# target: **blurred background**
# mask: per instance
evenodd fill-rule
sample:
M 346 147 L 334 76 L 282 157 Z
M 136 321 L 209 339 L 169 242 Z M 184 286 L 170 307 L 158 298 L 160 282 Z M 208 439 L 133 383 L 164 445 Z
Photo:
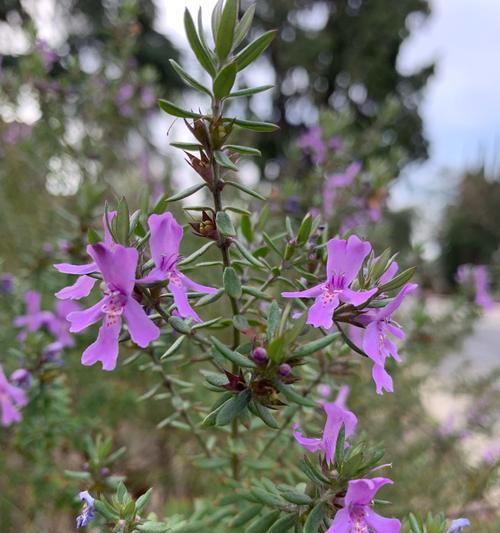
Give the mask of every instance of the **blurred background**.
M 362 370 L 352 372 L 352 407 L 364 417 L 372 437 L 384 439 L 399 490 L 390 494 L 400 515 L 409 509 L 470 515 L 480 531 L 498 531 L 500 436 L 499 348 L 500 304 L 495 302 L 500 271 L 500 90 L 500 72 L 498 68 L 500 4 L 495 0 L 397 0 L 258 0 L 253 33 L 278 28 L 278 38 L 258 62 L 243 73 L 241 86 L 273 84 L 275 88 L 232 107 L 235 114 L 279 123 L 279 134 L 243 136 L 263 152 L 262 160 L 243 161 L 239 179 L 271 197 L 270 212 L 277 225 L 287 215 L 298 219 L 312 209 L 340 232 L 352 229 L 376 242 L 380 251 L 390 245 L 404 264 L 419 266 L 420 301 L 407 311 L 412 323 L 404 364 L 397 371 L 398 391 L 381 399 L 376 425 L 370 422 L 372 397 L 363 396 Z M 23 292 L 33 287 L 43 293 L 43 306 L 53 306 L 51 294 L 62 285 L 49 268 L 60 259 L 81 257 L 89 225 L 97 227 L 103 200 L 126 196 L 131 205 L 142 206 L 199 179 L 169 142 L 190 140 L 181 121 L 174 121 L 157 109 L 156 98 L 168 98 L 194 110 L 207 104 L 180 83 L 167 60 L 174 58 L 199 80 L 209 81 L 188 51 L 181 23 L 185 6 L 195 13 L 201 5 L 207 27 L 215 0 L 0 0 L 0 206 L 1 340 L 6 352 L 22 358 L 11 323 L 14 315 L 21 313 Z M 182 512 L 207 486 L 175 452 L 181 438 L 173 427 L 153 433 L 154 424 L 166 416 L 161 402 L 146 406 L 135 399 L 147 389 L 147 381 L 128 386 L 134 370 L 126 366 L 104 380 L 98 369 L 79 369 L 78 346 L 66 356 L 65 375 L 45 421 L 26 413 L 27 424 L 12 441 L 1 429 L 0 488 L 0 531 L 68 531 L 75 508 L 73 496 L 79 485 L 64 477 L 64 470 L 78 469 L 85 461 L 84 433 L 103 431 L 128 450 L 117 466 L 138 493 L 151 483 L 156 485 L 156 510 Z M 352 190 L 336 190 L 331 207 L 324 204 L 328 176 L 342 174 L 354 160 L 362 162 Z M 488 282 L 477 284 L 476 266 L 486 265 Z M 490 298 L 486 303 L 476 297 L 485 290 Z M 201 196 L 189 201 L 199 205 Z

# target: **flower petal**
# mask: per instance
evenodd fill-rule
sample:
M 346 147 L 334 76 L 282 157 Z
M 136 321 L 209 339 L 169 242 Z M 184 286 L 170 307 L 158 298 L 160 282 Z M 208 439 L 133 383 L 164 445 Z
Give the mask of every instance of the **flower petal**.
M 393 392 L 393 381 L 391 377 L 385 369 L 383 365 L 374 364 L 372 368 L 372 376 L 374 381 L 376 385 L 376 391 L 379 395 L 383 394 L 384 390 L 388 392 Z
M 79 275 L 83 275 L 93 273 L 98 270 L 97 266 L 93 261 L 93 263 L 82 265 L 77 265 L 66 263 L 54 264 L 54 266 L 59 272 L 69 274 Z
M 87 251 L 94 260 L 103 276 L 105 282 L 126 295 L 131 294 L 135 283 L 135 275 L 138 259 L 138 253 L 135 248 L 127 247 L 117 244 L 112 248 L 108 248 L 102 244 L 97 244 L 87 246 Z
M 388 478 L 376 477 L 378 478 L 353 480 L 349 481 L 347 492 L 345 498 L 346 505 L 369 505 L 374 498 L 379 489 L 386 484 L 391 484 L 394 482 Z
M 413 292 L 417 289 L 418 285 L 411 283 L 407 283 L 401 290 L 395 298 L 387 305 L 379 311 L 376 315 L 376 320 L 381 320 L 387 318 L 393 314 L 400 306 L 407 295 Z
M 387 518 L 383 517 L 376 513 L 370 508 L 366 508 L 365 511 L 366 521 L 369 526 L 374 533 L 399 533 L 401 528 L 401 522 L 397 519 L 391 518 Z
M 55 293 L 56 297 L 62 300 L 70 299 L 73 300 L 77 300 L 85 297 L 89 295 L 97 280 L 97 279 L 84 275 L 83 276 L 79 276 L 74 284 L 66 287 Z
M 295 439 L 300 445 L 302 447 L 308 451 L 312 453 L 322 450 L 322 440 L 319 438 L 308 438 L 303 436 L 299 429 L 299 425 L 295 423 L 292 432 Z
M 183 234 L 182 226 L 177 222 L 171 213 L 167 212 L 160 215 L 156 214 L 151 215 L 148 220 L 148 224 L 151 232 L 151 236 L 149 242 L 152 256 L 156 266 L 160 267 L 164 257 L 168 258 L 179 255 L 179 250 L 180 244 Z
M 151 284 L 160 282 L 166 280 L 166 273 L 159 268 L 155 266 L 148 274 L 142 278 L 136 280 L 137 283 L 142 284 Z
M 363 350 L 373 361 L 379 365 L 383 365 L 385 358 L 382 348 L 383 334 L 381 322 L 376 321 L 371 323 L 366 327 L 363 339 Z
M 121 317 L 113 321 L 104 320 L 99 330 L 98 336 L 95 342 L 93 343 L 83 352 L 81 361 L 83 365 L 89 366 L 101 360 L 103 370 L 110 371 L 115 368 L 119 350 L 119 336 L 121 328 Z
M 329 279 L 333 274 L 342 275 L 349 285 L 358 273 L 365 258 L 370 252 L 372 248 L 370 243 L 365 241 L 361 241 L 356 235 L 351 235 L 348 240 L 338 239 L 331 239 L 327 244 L 328 253 L 327 268 L 327 274 Z
M 336 307 L 338 306 L 339 300 L 337 296 L 331 298 L 327 298 L 322 294 L 317 297 L 314 303 L 310 308 L 308 313 L 307 324 L 311 324 L 315 327 L 323 327 L 329 330 L 333 325 L 333 314 Z
M 148 316 L 145 312 L 143 308 L 133 297 L 129 297 L 123 311 L 124 317 L 126 321 L 131 338 L 136 344 L 143 348 L 147 347 L 150 343 L 158 338 L 160 334 L 160 330 Z
M 363 291 L 356 291 L 346 288 L 340 294 L 340 299 L 344 302 L 350 303 L 354 306 L 358 306 L 363 304 L 370 299 L 373 295 L 377 293 L 377 288 Z
M 76 311 L 69 314 L 67 318 L 71 325 L 69 331 L 73 333 L 79 332 L 85 329 L 92 324 L 98 321 L 103 315 L 102 307 L 107 302 L 105 297 L 93 306 L 87 309 L 80 311 Z
M 379 285 L 383 285 L 387 283 L 391 280 L 392 280 L 399 268 L 398 262 L 394 261 L 393 261 L 379 279 L 378 282 Z
M 338 510 L 332 523 L 328 530 L 324 533 L 350 533 L 352 530 L 351 526 L 351 522 L 348 509 L 344 508 L 345 509 Z
M 181 280 L 184 286 L 194 291 L 202 292 L 208 294 L 215 294 L 218 290 L 218 289 L 200 284 L 195 282 L 185 275 L 177 271 L 177 274 Z
M 188 301 L 186 288 L 181 282 L 179 278 L 173 279 L 169 282 L 168 287 L 173 296 L 176 307 L 179 314 L 182 318 L 191 318 L 197 322 L 201 322 L 201 319 L 191 306 Z
M 293 291 L 281 292 L 281 296 L 285 298 L 314 298 L 320 295 L 323 289 L 323 285 L 319 284 L 311 288 L 300 291 Z

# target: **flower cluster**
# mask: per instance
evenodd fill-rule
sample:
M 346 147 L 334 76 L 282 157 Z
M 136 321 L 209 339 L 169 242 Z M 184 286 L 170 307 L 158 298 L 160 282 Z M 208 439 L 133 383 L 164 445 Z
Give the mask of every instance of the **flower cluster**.
M 485 265 L 478 265 L 464 264 L 459 267 L 456 275 L 456 279 L 459 284 L 465 286 L 472 285 L 474 292 L 474 301 L 476 305 L 486 310 L 492 308 L 494 304 L 494 301 L 490 293 L 490 275 L 488 267 Z
M 19 408 L 25 406 L 28 401 L 25 391 L 13 384 L 20 376 L 21 369 L 16 370 L 12 375 L 10 381 L 6 377 L 2 367 L 0 365 L 0 399 L 1 417 L 0 421 L 3 426 L 8 426 L 13 423 L 21 421 L 22 417 Z

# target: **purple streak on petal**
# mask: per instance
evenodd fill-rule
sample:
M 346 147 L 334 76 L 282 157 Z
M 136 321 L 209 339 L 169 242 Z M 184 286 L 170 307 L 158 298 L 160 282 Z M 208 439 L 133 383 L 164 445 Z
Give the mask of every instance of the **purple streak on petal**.
M 103 370 L 109 371 L 113 370 L 116 366 L 119 348 L 118 340 L 121 328 L 121 316 L 112 321 L 104 320 L 99 330 L 98 336 L 95 342 L 93 343 L 83 352 L 81 361 L 83 365 L 88 366 L 100 361 L 102 365 Z
M 183 234 L 182 226 L 177 222 L 171 213 L 167 212 L 160 215 L 154 214 L 149 217 L 148 224 L 151 232 L 150 243 L 150 247 L 153 259 L 157 267 L 161 268 L 164 259 L 168 260 L 179 255 L 179 250 L 180 244 Z
M 75 283 L 62 289 L 55 293 L 56 297 L 62 300 L 70 299 L 73 300 L 78 300 L 88 296 L 92 290 L 97 280 L 97 279 L 84 275 L 79 277 L 78 277 Z
M 60 263 L 58 264 L 54 264 L 54 266 L 59 272 L 69 274 L 79 275 L 83 275 L 93 273 L 98 270 L 96 263 L 92 263 L 84 265 L 77 265 L 66 263 Z
M 150 343 L 158 338 L 160 334 L 160 330 L 149 317 L 148 317 L 143 308 L 133 297 L 129 297 L 123 310 L 123 314 L 126 321 L 131 338 L 136 344 L 143 348 L 147 347 Z
M 87 309 L 70 313 L 67 318 L 71 325 L 69 331 L 73 333 L 80 332 L 101 319 L 105 315 L 102 309 L 108 300 L 107 296 L 98 302 L 93 306 Z

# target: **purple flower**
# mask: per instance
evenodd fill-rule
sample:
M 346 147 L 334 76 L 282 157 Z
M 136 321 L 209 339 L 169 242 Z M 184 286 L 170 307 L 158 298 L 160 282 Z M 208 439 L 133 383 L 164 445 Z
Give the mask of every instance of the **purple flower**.
M 353 161 L 343 172 L 329 175 L 326 179 L 323 189 L 323 209 L 326 217 L 331 218 L 334 213 L 334 205 L 337 189 L 350 186 L 360 171 L 362 166 L 360 161 Z
M 14 290 L 14 284 L 15 278 L 12 274 L 8 273 L 3 273 L 1 274 L 0 275 L 0 294 L 12 294 Z
M 88 491 L 83 491 L 79 493 L 79 497 L 83 504 L 83 508 L 81 513 L 77 516 L 76 521 L 76 527 L 79 528 L 86 526 L 95 516 L 95 502 L 94 498 L 90 495 Z
M 329 147 L 334 149 L 335 150 L 341 150 L 343 147 L 343 143 L 342 138 L 338 135 L 334 135 L 330 140 L 328 144 Z
M 367 355 L 371 358 L 374 363 L 372 371 L 372 375 L 375 382 L 378 394 L 382 394 L 384 389 L 389 392 L 393 392 L 393 384 L 392 379 L 389 374 L 385 371 L 384 365 L 387 357 L 391 357 L 399 363 L 401 360 L 396 345 L 388 336 L 389 334 L 401 340 L 405 338 L 405 334 L 399 325 L 390 317 L 400 306 L 407 295 L 416 290 L 417 284 L 407 284 L 391 302 L 376 313 L 370 312 L 359 318 L 364 322 L 368 322 L 365 331 L 363 342 L 363 349 Z
M 137 281 L 141 283 L 155 283 L 168 280 L 168 290 L 172 293 L 179 315 L 184 318 L 191 317 L 194 321 L 201 322 L 200 318 L 189 303 L 187 296 L 188 289 L 208 294 L 216 293 L 217 289 L 199 284 L 193 281 L 178 270 L 177 265 L 179 258 L 179 248 L 183 233 L 182 227 L 175 219 L 172 214 L 167 212 L 161 215 L 154 214 L 149 217 L 148 222 L 151 234 L 150 241 L 150 248 L 155 267 L 147 276 Z
M 448 529 L 447 533 L 461 533 L 463 529 L 463 528 L 468 527 L 470 526 L 470 522 L 468 519 L 464 518 L 460 518 L 453 521 L 450 528 Z
M 465 264 L 459 266 L 456 276 L 457 282 L 462 285 L 469 283 L 472 283 L 475 291 L 475 304 L 485 309 L 489 309 L 493 306 L 494 302 L 489 292 L 490 280 L 489 268 L 485 265 L 477 265 Z
M 26 338 L 28 333 L 36 332 L 45 325 L 47 325 L 52 318 L 52 313 L 41 310 L 41 297 L 40 293 L 31 290 L 26 292 L 25 296 L 26 310 L 26 314 L 16 317 L 13 324 L 17 327 L 24 328 L 24 330 L 16 337 L 23 342 Z
M 152 107 L 155 104 L 156 98 L 155 90 L 150 86 L 146 86 L 142 88 L 141 93 L 141 102 L 143 106 L 143 107 L 148 108 Z
M 79 305 L 71 301 L 61 301 L 56 303 L 56 307 L 55 310 L 47 324 L 48 329 L 56 337 L 56 345 L 61 349 L 68 347 L 74 346 L 74 340 L 69 331 L 69 324 L 66 318 L 70 313 L 81 309 Z
M 93 246 L 89 245 L 87 251 L 94 261 L 103 277 L 103 289 L 104 297 L 96 304 L 88 309 L 70 313 L 67 317 L 71 324 L 70 332 L 80 332 L 97 321 L 102 320 L 102 324 L 99 330 L 97 340 L 86 349 L 82 355 L 82 364 L 91 365 L 101 360 L 103 370 L 111 370 L 115 369 L 119 348 L 119 337 L 123 316 L 127 324 L 131 339 L 143 349 L 160 336 L 160 330 L 149 318 L 142 307 L 133 297 L 133 291 L 135 283 L 135 276 L 138 260 L 138 251 L 134 248 L 128 248 L 116 243 L 111 249 L 102 244 L 98 244 Z
M 321 164 L 325 161 L 327 153 L 327 147 L 322 139 L 322 132 L 321 127 L 317 126 L 308 130 L 299 137 L 297 143 L 298 147 L 311 155 L 314 164 Z
M 347 492 L 344 501 L 344 507 L 337 512 L 331 526 L 326 533 L 355 533 L 359 532 L 386 533 L 399 533 L 401 526 L 400 520 L 382 517 L 373 511 L 371 504 L 375 495 L 382 486 L 393 483 L 391 479 L 379 477 L 378 478 L 353 480 L 349 481 Z
M 42 39 L 38 39 L 36 42 L 36 48 L 41 58 L 45 68 L 48 72 L 52 68 L 53 64 L 58 61 L 58 55 L 50 49 L 49 45 L 46 41 Z
M 25 390 L 29 389 L 32 384 L 32 375 L 28 370 L 23 368 L 19 368 L 12 373 L 10 377 L 10 380 L 13 386 L 19 387 Z
M 7 128 L 3 134 L 3 139 L 6 144 L 13 145 L 27 138 L 31 135 L 32 130 L 31 126 L 23 123 L 13 122 Z
M 125 84 L 119 88 L 118 93 L 117 91 L 116 101 L 118 105 L 122 105 L 128 102 L 132 97 L 134 93 L 134 87 L 130 84 Z
M 6 427 L 15 422 L 19 422 L 23 419 L 18 408 L 26 405 L 28 401 L 25 392 L 20 388 L 10 383 L 5 376 L 3 369 L 0 364 L 0 391 L 1 425 Z
M 327 243 L 328 254 L 327 267 L 327 278 L 325 282 L 306 290 L 294 292 L 283 292 L 282 296 L 286 298 L 315 298 L 315 303 L 309 308 L 307 323 L 317 327 L 331 328 L 333 324 L 333 314 L 340 302 L 358 306 L 363 304 L 377 292 L 376 288 L 368 290 L 353 290 L 349 287 L 355 279 L 365 258 L 371 251 L 370 243 L 361 241 L 358 237 L 353 235 L 348 240 L 332 239 Z
M 340 388 L 337 398 L 334 402 L 323 402 L 322 405 L 326 413 L 327 417 L 322 436 L 321 438 L 312 438 L 304 437 L 299 430 L 298 424 L 294 424 L 293 429 L 293 435 L 296 440 L 303 448 L 312 453 L 319 451 L 323 452 L 327 463 L 331 463 L 334 459 L 337 437 L 343 424 L 345 428 L 346 447 L 348 446 L 347 439 L 354 434 L 357 423 L 357 417 L 350 411 L 346 407 L 345 402 L 349 391 L 349 387 L 345 385 Z
M 497 462 L 500 458 L 500 443 L 497 443 L 493 445 L 484 450 L 482 456 L 483 460 L 490 465 L 493 465 L 497 463 Z
M 320 396 L 324 399 L 325 399 L 329 398 L 332 392 L 330 385 L 326 384 L 319 384 L 317 387 L 317 391 Z
M 61 273 L 71 274 L 79 276 L 74 284 L 66 287 L 55 293 L 56 297 L 62 300 L 70 299 L 74 300 L 78 300 L 89 295 L 97 280 L 87 275 L 88 274 L 97 272 L 98 268 L 95 262 L 84 265 L 77 265 L 66 263 L 55 264 L 54 267 Z M 102 223 L 104 234 L 104 245 L 108 248 L 112 248 L 115 243 L 107 226 L 112 224 L 113 219 L 116 215 L 116 211 L 110 211 L 108 214 L 108 223 L 106 223 L 106 214 L 102 218 Z

